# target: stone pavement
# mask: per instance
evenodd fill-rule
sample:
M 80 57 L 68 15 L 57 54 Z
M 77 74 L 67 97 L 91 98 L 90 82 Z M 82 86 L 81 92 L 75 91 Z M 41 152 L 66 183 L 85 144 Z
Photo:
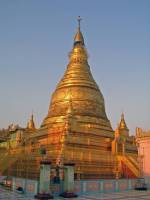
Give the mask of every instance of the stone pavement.
M 116 193 L 102 194 L 98 193 L 93 195 L 84 195 L 77 198 L 69 199 L 72 200 L 139 200 L 137 199 L 146 200 L 150 200 L 150 190 L 148 191 L 132 191 L 120 192 Z M 24 196 L 11 191 L 5 190 L 2 188 L 0 188 L 0 200 L 32 200 L 35 198 L 26 197 Z M 67 200 L 62 198 L 61 198 L 57 197 L 56 200 Z
M 81 200 L 139 200 L 137 199 L 146 200 L 150 200 L 150 191 L 134 191 L 136 190 L 132 191 L 118 192 L 114 193 L 100 194 L 99 194 L 84 196 L 78 198 Z

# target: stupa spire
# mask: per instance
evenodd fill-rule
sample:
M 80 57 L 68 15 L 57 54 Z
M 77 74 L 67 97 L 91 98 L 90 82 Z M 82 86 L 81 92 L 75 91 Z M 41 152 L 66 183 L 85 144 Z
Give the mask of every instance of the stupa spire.
M 82 33 L 80 29 L 81 25 L 81 20 L 82 20 L 80 16 L 79 15 L 77 21 L 78 19 L 78 27 L 77 32 L 74 38 L 74 47 L 76 44 L 80 44 L 84 45 L 84 39 Z
M 121 116 L 121 120 L 119 126 L 120 129 L 128 129 L 124 118 L 124 113 L 122 113 Z
M 34 130 L 36 129 L 35 126 L 33 113 L 32 112 L 30 119 L 27 124 L 27 129 Z
M 82 19 L 79 15 L 77 21 L 78 19 L 78 28 L 80 31 L 80 24 Z

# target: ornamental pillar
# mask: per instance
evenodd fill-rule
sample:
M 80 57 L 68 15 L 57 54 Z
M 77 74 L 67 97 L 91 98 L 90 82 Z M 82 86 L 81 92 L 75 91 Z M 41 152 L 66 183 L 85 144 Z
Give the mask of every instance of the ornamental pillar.
M 64 164 L 64 192 L 61 194 L 59 195 L 65 198 L 70 198 L 77 197 L 77 196 L 74 192 L 74 164 L 72 163 L 68 163 Z
M 39 200 L 45 199 L 43 200 L 53 199 L 53 197 L 50 193 L 50 178 L 51 166 L 51 162 L 48 160 L 42 160 L 40 163 L 40 178 L 39 189 L 39 193 L 36 195 L 35 196 L 36 199 L 41 199 Z

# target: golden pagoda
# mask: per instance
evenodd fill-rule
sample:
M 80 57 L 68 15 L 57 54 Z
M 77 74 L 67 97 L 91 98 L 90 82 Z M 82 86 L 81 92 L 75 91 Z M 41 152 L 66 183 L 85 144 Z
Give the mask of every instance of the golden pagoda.
M 80 24 L 81 18 L 79 18 L 77 31 L 74 38 L 73 47 L 69 55 L 69 62 L 63 76 L 52 95 L 47 116 L 46 116 L 39 129 L 35 129 L 35 127 L 32 115 L 24 134 L 22 143 L 16 148 L 11 150 L 11 154 L 15 154 L 15 160 L 12 155 L 12 166 L 9 170 L 9 173 L 13 175 L 19 174 L 20 177 L 27 176 L 24 168 L 28 168 L 28 178 L 38 178 L 39 174 L 39 162 L 42 157 L 39 150 L 44 149 L 46 153 L 46 157 L 52 161 L 52 167 L 63 167 L 64 164 L 69 162 L 75 164 L 75 178 L 82 179 L 114 178 L 123 176 L 123 171 L 121 165 L 122 162 L 126 162 L 125 158 L 128 160 L 130 171 L 138 172 L 133 169 L 135 165 L 127 158 L 132 158 L 132 162 L 136 163 L 137 155 L 137 149 L 133 142 L 133 138 L 129 137 L 128 130 L 124 119 L 124 115 L 122 115 L 120 125 L 116 134 L 115 135 L 105 111 L 105 105 L 104 98 L 92 75 L 88 61 L 88 54 L 86 49 L 83 35 L 81 31 Z M 137 172 L 135 176 L 139 176 Z
M 85 45 L 83 35 L 80 29 L 80 20 L 79 18 L 77 33 L 75 34 L 73 46 L 72 50 L 69 56 L 69 63 L 63 77 L 58 84 L 52 96 L 48 113 L 41 126 L 41 130 L 48 134 L 48 138 L 52 138 L 52 143 L 55 137 L 55 146 L 51 153 L 56 159 L 56 163 L 74 162 L 76 166 L 76 173 L 79 173 L 83 178 L 94 177 L 111 177 L 113 176 L 112 167 L 114 164 L 114 159 L 111 155 L 110 148 L 111 150 L 111 141 L 113 138 L 113 131 L 109 121 L 106 115 L 104 99 L 102 94 L 91 73 L 90 67 L 88 63 L 88 54 Z

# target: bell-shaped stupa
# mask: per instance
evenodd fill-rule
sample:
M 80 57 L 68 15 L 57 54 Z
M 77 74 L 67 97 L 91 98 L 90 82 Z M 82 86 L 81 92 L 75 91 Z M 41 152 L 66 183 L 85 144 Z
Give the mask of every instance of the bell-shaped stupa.
M 89 64 L 88 63 L 88 56 L 87 51 L 85 47 L 84 40 L 82 33 L 80 29 L 80 18 L 78 19 L 79 24 L 76 35 L 75 34 L 73 48 L 69 56 L 69 63 L 63 77 L 60 81 L 55 90 L 52 96 L 51 102 L 49 108 L 48 115 L 44 120 L 41 127 L 52 127 L 53 123 L 66 116 L 68 108 L 68 104 L 71 98 L 72 103 L 73 113 L 76 118 L 89 126 L 93 126 L 94 125 L 98 126 L 102 126 L 103 131 L 105 130 L 112 133 L 112 129 L 109 121 L 106 115 L 105 109 L 105 105 L 103 96 L 91 73 Z

